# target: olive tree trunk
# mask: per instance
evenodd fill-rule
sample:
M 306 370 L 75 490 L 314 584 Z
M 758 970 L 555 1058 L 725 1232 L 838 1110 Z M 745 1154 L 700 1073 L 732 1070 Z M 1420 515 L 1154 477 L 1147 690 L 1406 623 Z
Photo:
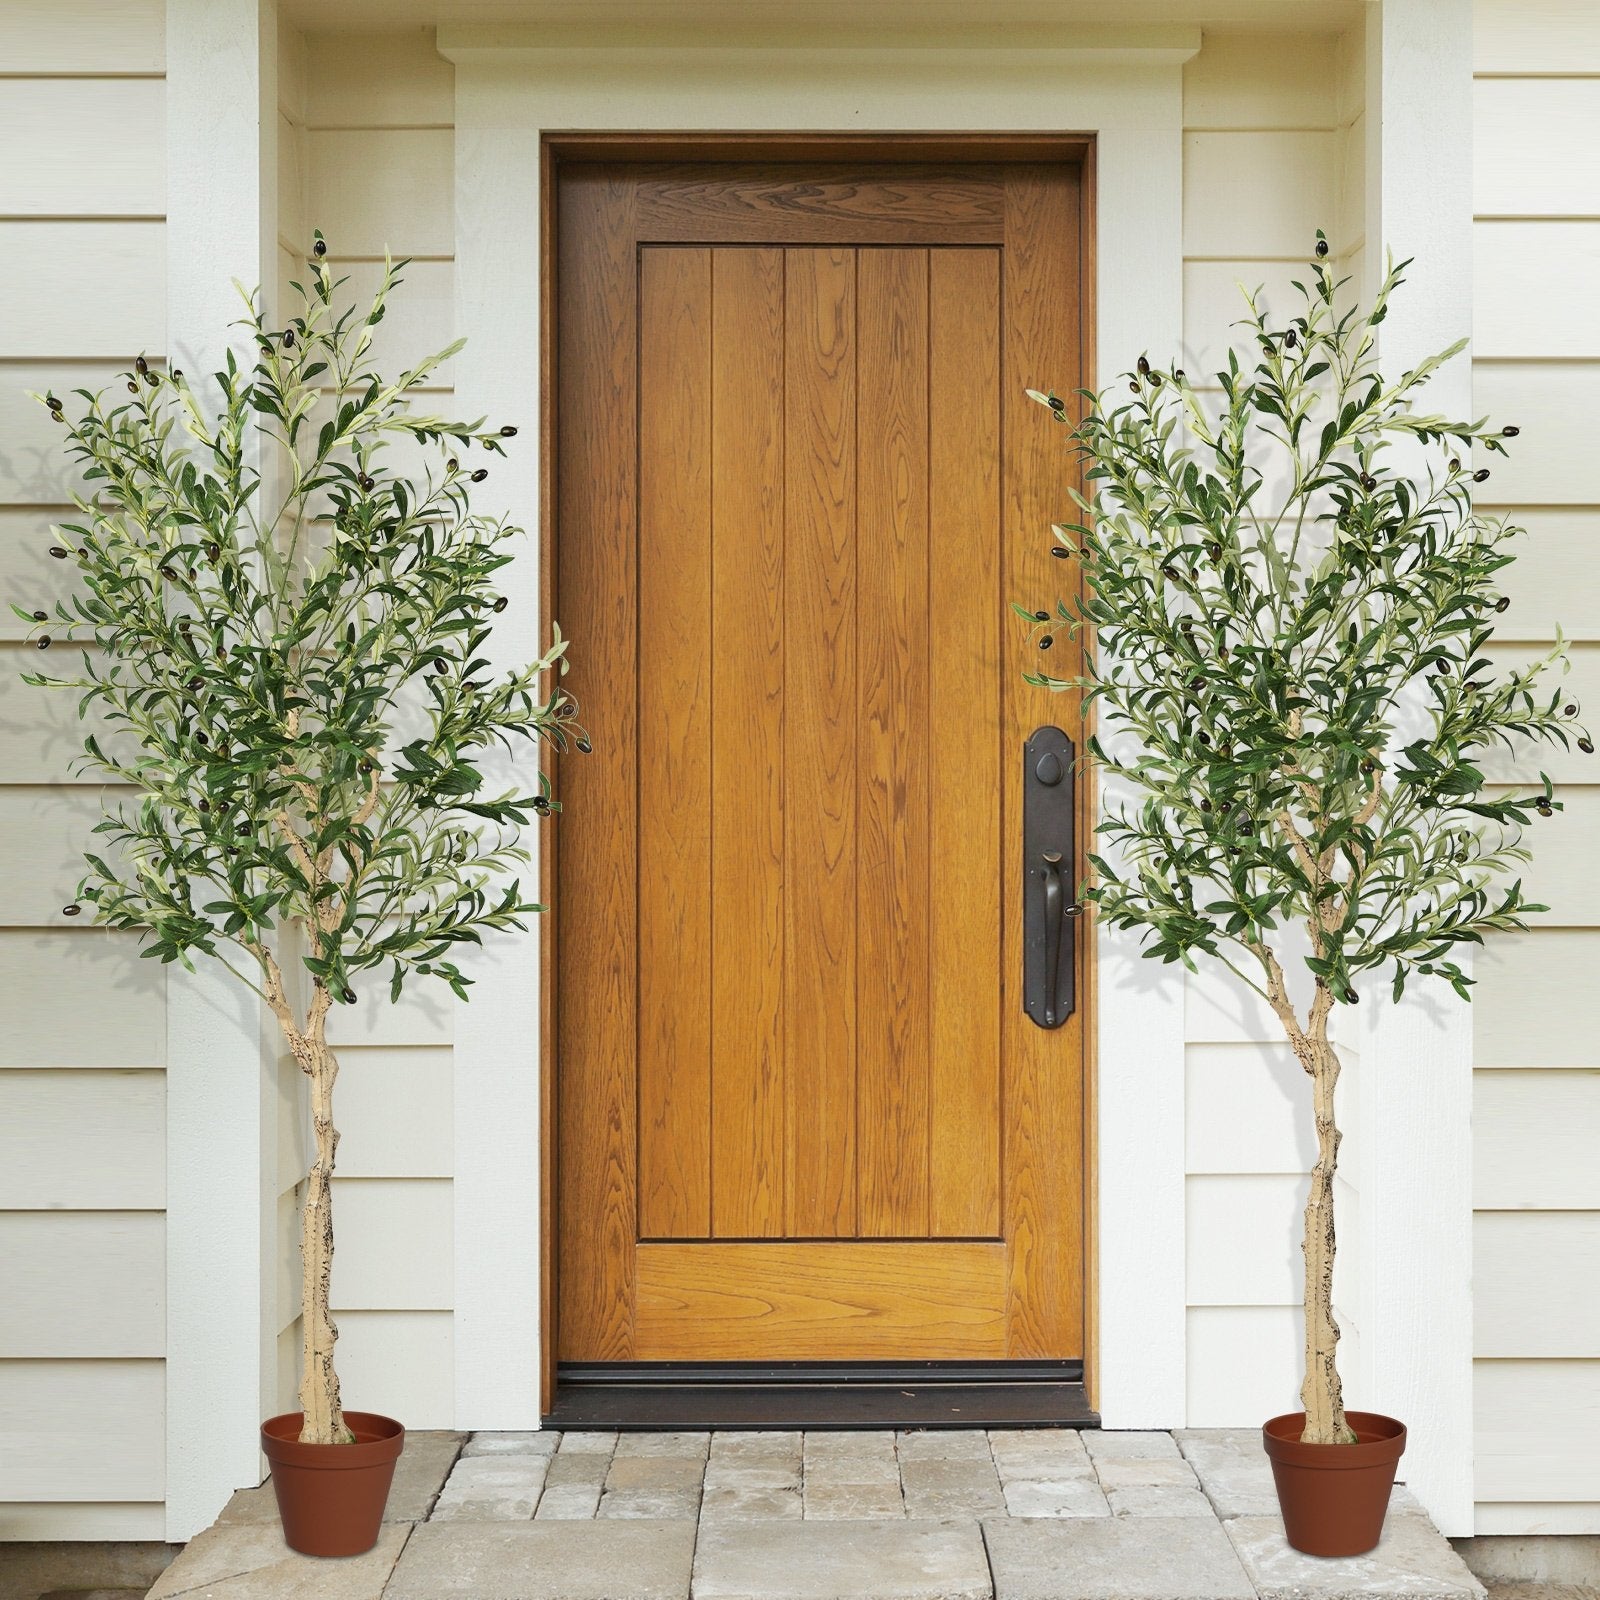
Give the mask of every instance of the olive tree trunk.
M 320 980 L 315 983 L 304 1023 L 299 1023 L 284 991 L 280 972 L 270 956 L 262 953 L 267 998 L 280 1023 L 294 1057 L 309 1081 L 315 1153 L 301 1215 L 302 1289 L 302 1377 L 299 1392 L 303 1420 L 300 1443 L 345 1444 L 354 1439 L 344 1421 L 335 1358 L 337 1330 L 329 1310 L 333 1251 L 332 1184 L 339 1136 L 333 1122 L 333 1092 L 338 1072 L 337 1057 L 326 1041 L 326 1020 L 332 995 Z
M 1333 1281 L 1336 1250 L 1334 1186 L 1341 1135 L 1335 1117 L 1335 1094 L 1340 1071 L 1339 1059 L 1327 1033 L 1334 995 L 1319 977 L 1304 1026 L 1290 998 L 1280 965 L 1272 952 L 1262 945 L 1255 947 L 1267 976 L 1267 998 L 1279 1017 L 1297 1060 L 1310 1078 L 1318 1149 L 1305 1211 L 1303 1236 L 1304 1282 L 1305 1366 L 1301 1396 L 1305 1419 L 1301 1442 L 1332 1444 L 1353 1442 L 1354 1436 L 1346 1422 L 1337 1351 L 1340 1334 L 1333 1308 Z

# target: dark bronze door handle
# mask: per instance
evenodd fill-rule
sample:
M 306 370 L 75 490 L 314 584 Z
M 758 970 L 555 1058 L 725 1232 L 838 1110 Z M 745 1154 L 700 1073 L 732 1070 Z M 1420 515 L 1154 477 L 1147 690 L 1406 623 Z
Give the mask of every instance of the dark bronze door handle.
M 1075 1010 L 1075 919 L 1080 907 L 1071 902 L 1075 814 L 1072 740 L 1059 728 L 1043 727 L 1035 731 L 1024 747 L 1023 832 L 1022 836 L 1024 945 L 1023 999 L 1026 1012 L 1039 1027 L 1057 1029 Z

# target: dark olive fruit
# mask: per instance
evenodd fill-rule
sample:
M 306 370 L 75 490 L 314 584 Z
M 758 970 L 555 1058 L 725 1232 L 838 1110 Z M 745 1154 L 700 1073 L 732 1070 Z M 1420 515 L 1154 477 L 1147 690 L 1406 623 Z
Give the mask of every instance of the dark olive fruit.
M 47 620 L 47 613 L 42 610 L 35 610 L 32 614 L 32 619 L 37 622 L 42 622 Z
M 1377 482 L 1375 478 L 1368 474 L 1362 473 L 1359 478 L 1360 485 L 1365 490 L 1370 491 L 1376 488 Z
M 1578 747 L 1584 754 L 1593 754 L 1595 747 L 1592 741 L 1586 737 L 1582 737 L 1577 742 Z
M 341 997 L 344 1003 L 349 1004 L 355 1003 L 357 997 L 354 991 L 349 988 L 345 988 L 342 992 Z
M 1508 609 L 1511 603 L 1509 597 L 1501 597 L 1496 601 L 1495 610 L 1502 613 Z
M 443 658 L 434 658 L 433 665 L 436 672 L 442 674 L 447 671 L 447 664 Z
M 1139 393 L 1139 386 L 1137 380 L 1134 380 L 1129 383 L 1130 392 L 1137 394 Z
M 1473 473 L 1473 481 L 1480 483 L 1486 481 L 1491 475 L 1490 469 L 1484 468 Z
M 211 809 L 209 800 L 203 798 L 198 801 L 198 809 L 203 813 L 209 813 Z
M 1208 556 L 1214 561 L 1220 558 L 1221 552 L 1221 545 L 1215 541 L 1207 545 Z
M 576 741 L 576 747 L 579 752 L 587 754 L 592 752 L 593 747 L 590 741 L 586 738 L 581 738 Z
M 216 542 L 209 542 L 206 547 L 206 553 L 209 560 L 216 561 L 220 555 L 220 545 Z
M 1202 799 L 1200 803 L 1200 808 L 1202 812 L 1209 813 L 1213 811 L 1213 803 L 1208 799 Z
M 1181 382 L 1185 379 L 1185 371 L 1181 368 L 1177 368 L 1174 372 L 1175 379 Z
M 534 798 L 531 803 L 533 811 L 541 815 L 547 815 L 550 809 L 550 803 L 547 798 L 540 796 Z
M 1171 580 L 1175 580 L 1178 574 L 1175 568 L 1170 565 L 1164 565 L 1161 569 L 1164 576 Z
M 446 463 L 447 467 L 447 471 L 453 473 L 459 470 L 459 462 L 454 458 L 449 458 Z
M 49 649 L 52 641 L 49 635 L 42 635 L 36 642 L 36 647 L 41 650 Z
M 508 438 L 516 437 L 518 433 L 518 428 L 514 425 L 507 425 L 501 427 L 499 431 L 501 437 Z
M 149 368 L 146 358 L 141 354 L 135 359 L 135 370 L 142 376 L 148 372 Z
M 1563 708 L 1563 715 L 1570 717 L 1576 715 L 1579 707 L 1574 703 L 1568 703 Z
M 1329 254 L 1329 247 L 1326 239 L 1319 239 L 1316 244 L 1315 249 L 1315 254 L 1319 259 L 1324 258 Z
M 1507 425 L 1501 429 L 1501 436 L 1507 438 L 1514 438 L 1520 435 L 1520 427 L 1516 425 Z
M 1052 395 L 1048 401 L 1048 408 L 1053 412 L 1059 414 L 1065 411 L 1065 402 L 1059 397 Z
M 249 823 L 240 823 L 236 824 L 235 831 L 237 835 L 242 836 L 248 835 L 252 831 Z
M 1053 637 L 1047 634 L 1039 640 L 1038 647 L 1041 650 L 1047 650 L 1053 647 L 1054 642 Z
M 183 375 L 182 370 L 178 368 L 172 368 L 170 374 L 170 378 L 174 383 L 182 379 Z
M 1346 1002 L 1353 1004 L 1358 1003 L 1359 998 L 1357 992 L 1353 989 L 1346 989 L 1344 996 Z
M 209 736 L 202 730 L 196 732 L 195 738 L 197 743 L 203 747 L 209 745 Z
M 1449 663 L 1445 660 L 1441 659 L 1435 662 L 1435 671 L 1440 674 L 1446 674 L 1450 670 Z
M 160 381 L 160 377 L 158 373 L 154 372 L 149 372 L 145 374 L 145 382 L 152 388 L 158 387 Z
M 1035 620 L 1041 622 L 1045 622 L 1049 620 L 1049 615 L 1047 611 L 1039 610 L 1034 613 Z
M 284 331 L 282 339 L 282 344 L 285 349 L 293 348 L 295 341 L 295 334 L 293 329 L 289 328 Z
M 503 612 L 507 609 L 509 602 L 507 598 L 503 596 L 496 599 L 493 606 L 493 610 L 497 613 Z
M 1198 692 L 1204 685 L 1204 678 L 1197 676 L 1189 680 L 1188 686 L 1190 690 Z
M 130 379 L 126 386 L 129 393 L 134 394 L 138 394 L 138 386 L 136 381 Z
M 1449 470 L 1453 473 L 1461 471 L 1461 463 L 1459 458 L 1452 457 L 1449 462 Z
M 370 492 L 375 486 L 375 480 L 370 476 L 366 474 L 361 474 L 358 478 L 358 485 L 363 491 Z
M 478 483 L 484 481 L 489 474 L 487 469 L 481 468 L 474 471 L 471 475 L 471 482 Z
M 69 917 L 75 917 L 81 913 L 82 907 L 77 903 L 72 903 L 62 907 L 62 915 Z
M 1293 349 L 1297 347 L 1298 343 L 1298 336 L 1295 329 L 1291 328 L 1286 331 L 1284 338 L 1284 344 L 1286 349 Z
M 327 247 L 325 241 L 319 238 L 314 244 L 313 249 L 313 255 L 319 259 L 323 257 L 327 254 Z
M 1148 360 L 1145 356 L 1141 355 L 1138 359 L 1137 364 L 1137 370 L 1141 376 L 1148 376 L 1151 370 L 1150 364 Z
M 1059 559 L 1070 559 L 1071 551 L 1060 545 L 1052 547 L 1050 553 L 1053 557 Z
M 1197 735 L 1198 741 L 1201 745 L 1209 747 L 1212 741 L 1210 735 L 1203 731 Z

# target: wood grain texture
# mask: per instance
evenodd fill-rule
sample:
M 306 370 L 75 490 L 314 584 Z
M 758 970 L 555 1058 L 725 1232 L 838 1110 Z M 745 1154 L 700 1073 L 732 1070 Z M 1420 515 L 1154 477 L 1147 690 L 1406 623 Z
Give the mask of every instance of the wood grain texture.
M 1002 972 L 1006 1087 L 1004 1228 L 1009 1244 L 1009 1357 L 1023 1359 L 1082 1351 L 1084 1314 L 1082 1010 L 1061 1030 L 1041 1031 L 1024 1015 L 1018 987 L 1022 965 L 1021 765 L 1017 755 L 1034 727 L 1052 722 L 1082 745 L 1081 703 L 1074 697 L 1047 697 L 1022 681 L 1025 661 L 1018 631 L 1008 628 L 1001 641 L 998 668 L 1005 698 L 1002 824 L 1006 847 Z M 1050 556 L 1050 523 L 1063 512 L 1069 463 L 1057 428 L 1022 396 L 1027 387 L 1070 393 L 1081 369 L 1080 178 L 1071 168 L 1019 168 L 1008 174 L 1003 317 L 1004 460 L 1002 595 L 1042 605 L 1060 593 L 1065 580 Z M 1083 987 L 1086 940 L 1077 940 L 1079 993 Z
M 856 1231 L 855 1169 L 856 951 L 856 459 L 856 268 L 854 251 L 789 249 L 786 253 L 785 661 L 785 862 L 806 870 L 786 872 L 785 997 L 789 1147 L 787 1219 L 793 1233 L 825 1237 L 851 1235 Z
M 995 243 L 1002 235 L 1004 207 L 991 171 L 921 169 L 911 176 L 904 167 L 808 166 L 803 177 L 764 164 L 711 170 L 696 165 L 643 170 L 637 198 L 641 238 L 652 240 L 714 240 L 737 242 L 833 243 L 846 236 L 856 244 Z
M 784 886 L 783 725 L 784 691 L 784 251 L 775 248 L 715 250 L 712 385 L 716 428 L 712 445 L 715 542 L 713 560 L 713 787 L 711 811 L 711 893 L 714 906 L 712 1232 L 720 1237 L 768 1237 L 785 1232 Z
M 632 1261 L 636 1236 L 637 834 L 631 820 L 637 801 L 636 588 L 625 579 L 636 559 L 637 463 L 633 428 L 615 425 L 636 415 L 636 274 L 631 187 L 602 177 L 563 184 L 560 201 L 558 272 L 562 298 L 558 335 L 557 598 L 573 661 L 568 683 L 602 758 L 564 762 L 562 834 L 556 889 L 564 913 L 556 946 L 560 995 L 557 1056 L 559 1061 L 560 1335 L 562 1351 L 592 1359 L 628 1359 L 632 1352 Z
M 650 956 L 639 963 L 638 1075 L 639 1127 L 639 1236 L 700 1237 L 709 1232 L 711 1216 L 712 907 L 711 840 L 705 821 L 712 813 L 712 267 L 707 248 L 646 249 L 640 256 L 639 334 L 638 687 L 638 937 Z
M 928 634 L 927 251 L 863 249 L 858 256 L 858 792 L 859 862 L 857 895 L 858 1121 L 859 1235 L 921 1237 L 928 1229 L 929 1079 L 928 895 L 929 743 L 926 655 Z
M 930 1234 L 984 1236 L 1000 1233 L 1001 817 L 1001 689 L 996 677 L 1004 600 L 1000 592 L 1000 254 L 992 250 L 930 251 L 929 306 L 929 628 L 926 653 L 932 781 L 929 818 Z
M 995 1243 L 829 1243 L 661 1244 L 639 1248 L 638 1344 L 641 1359 L 740 1359 L 759 1348 L 771 1360 L 996 1359 L 1004 1355 L 1004 1247 Z

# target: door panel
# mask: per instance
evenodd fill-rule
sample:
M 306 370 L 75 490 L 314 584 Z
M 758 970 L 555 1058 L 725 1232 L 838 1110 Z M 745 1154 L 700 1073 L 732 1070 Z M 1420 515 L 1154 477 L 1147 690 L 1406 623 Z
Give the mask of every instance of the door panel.
M 573 684 L 598 753 L 564 765 L 557 915 L 560 1350 L 566 1360 L 992 1359 L 1082 1354 L 1082 1081 L 1080 1020 L 1046 1034 L 1022 1014 L 1018 761 L 1028 731 L 1049 719 L 1077 731 L 1077 704 L 1029 691 L 1004 613 L 1011 597 L 1049 592 L 1048 522 L 1061 503 L 1059 438 L 1020 397 L 1026 383 L 1068 386 L 1079 378 L 1078 175 L 1069 168 L 1000 167 L 808 183 L 784 169 L 589 168 L 560 192 L 557 611 L 573 641 Z

